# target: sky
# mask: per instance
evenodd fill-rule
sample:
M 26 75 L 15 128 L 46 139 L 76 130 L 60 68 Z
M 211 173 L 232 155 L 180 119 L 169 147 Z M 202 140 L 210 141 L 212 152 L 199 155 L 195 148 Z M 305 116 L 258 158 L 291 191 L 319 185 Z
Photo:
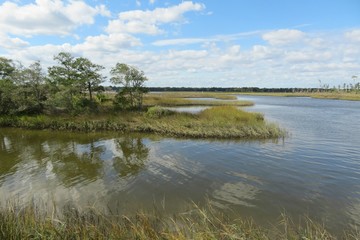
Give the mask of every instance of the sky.
M 250 0 L 198 0 L 192 1 L 170 0 L 72 0 L 65 1 L 51 0 L 8 0 L 0 2 L 0 56 L 19 61 L 26 66 L 40 60 L 44 69 L 57 63 L 52 58 L 60 52 L 70 52 L 73 56 L 86 58 L 105 67 L 104 75 L 108 77 L 104 85 L 110 85 L 108 71 L 118 63 L 126 63 L 144 71 L 149 80 L 145 85 L 155 87 L 319 87 L 319 84 L 327 84 L 331 87 L 353 82 L 352 76 L 360 76 L 360 0 Z

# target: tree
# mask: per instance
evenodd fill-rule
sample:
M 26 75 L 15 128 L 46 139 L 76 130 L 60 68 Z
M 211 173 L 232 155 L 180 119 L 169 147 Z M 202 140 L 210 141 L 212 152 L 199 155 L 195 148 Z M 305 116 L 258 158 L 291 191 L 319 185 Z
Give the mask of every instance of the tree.
M 0 80 L 3 80 L 11 76 L 12 74 L 16 69 L 15 65 L 14 65 L 12 60 L 6 58 L 0 57 Z
M 13 98 L 13 94 L 15 87 L 15 86 L 12 80 L 12 76 L 16 68 L 12 60 L 6 58 L 0 57 L 0 114 L 10 114 L 13 110 L 15 107 L 14 99 Z
M 17 112 L 37 113 L 42 112 L 44 108 L 44 104 L 47 98 L 46 89 L 46 77 L 42 69 L 40 62 L 36 61 L 27 68 L 21 67 L 17 69 L 13 75 L 13 80 L 16 85 L 16 94 L 15 98 L 18 106 Z
M 143 95 L 147 90 L 143 84 L 148 80 L 143 71 L 141 71 L 136 68 L 123 63 L 117 63 L 115 67 L 110 70 L 112 76 L 110 80 L 113 84 L 117 84 L 121 85 L 121 88 L 116 96 L 115 101 L 114 100 L 115 105 L 123 109 L 133 109 L 135 108 L 142 109 Z
M 58 62 L 58 66 L 53 66 L 48 69 L 51 80 L 51 84 L 54 94 L 53 98 L 56 106 L 65 107 L 72 111 L 82 111 L 89 107 L 93 108 L 97 105 L 93 100 L 93 93 L 100 85 L 104 79 L 100 72 L 105 67 L 93 63 L 86 58 L 81 57 L 75 58 L 69 53 L 61 52 L 53 58 Z M 89 94 L 89 99 L 86 99 L 85 94 L 87 91 Z
M 104 67 L 100 65 L 95 64 L 86 58 L 80 57 L 75 60 L 75 65 L 78 72 L 79 77 L 79 81 L 83 84 L 86 90 L 88 91 L 89 95 L 89 100 L 93 102 L 93 91 L 99 88 L 100 84 L 104 81 L 104 77 L 101 75 L 100 71 L 104 69 Z

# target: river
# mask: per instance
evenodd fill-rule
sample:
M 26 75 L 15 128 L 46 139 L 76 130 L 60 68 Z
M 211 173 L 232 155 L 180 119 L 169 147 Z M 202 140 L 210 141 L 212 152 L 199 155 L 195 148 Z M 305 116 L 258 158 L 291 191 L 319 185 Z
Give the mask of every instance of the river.
M 43 131 L 30 131 L 18 129 L 0 129 L 0 199 L 2 203 L 10 199 L 23 203 L 36 200 L 54 203 L 60 206 L 72 204 L 78 207 L 93 206 L 102 209 L 120 213 L 132 213 L 140 209 L 151 209 L 155 208 L 170 214 L 185 211 L 192 201 L 201 206 L 208 203 L 235 217 L 241 216 L 250 217 L 260 224 L 270 224 L 278 221 L 281 213 L 285 213 L 294 219 L 306 215 L 325 224 L 331 231 L 336 232 L 360 226 L 360 102 L 303 98 L 247 96 L 240 95 L 239 99 L 254 101 L 255 105 L 245 109 L 263 113 L 268 121 L 276 123 L 287 130 L 289 134 L 286 138 L 275 141 L 224 141 L 179 139 L 140 134 L 96 133 L 87 134 Z

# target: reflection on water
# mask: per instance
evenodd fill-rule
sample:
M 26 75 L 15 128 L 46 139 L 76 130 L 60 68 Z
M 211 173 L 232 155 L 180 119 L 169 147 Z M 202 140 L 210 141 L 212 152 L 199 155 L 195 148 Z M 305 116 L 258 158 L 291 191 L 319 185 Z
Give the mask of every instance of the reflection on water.
M 136 175 L 144 168 L 145 162 L 148 158 L 149 150 L 142 142 L 142 138 L 138 137 L 134 138 L 128 136 L 128 137 L 116 139 L 115 141 L 117 149 L 119 155 L 114 158 L 113 162 L 114 169 L 118 172 L 121 177 L 125 177 L 129 175 Z
M 141 208 L 150 209 L 158 205 L 169 214 L 183 211 L 191 200 L 200 205 L 208 201 L 216 206 L 231 213 L 237 218 L 239 214 L 254 217 L 257 222 L 263 223 L 274 222 L 282 211 L 297 219 L 299 215 L 307 214 L 311 217 L 324 222 L 333 231 L 338 232 L 349 226 L 360 227 L 360 161 L 359 157 L 360 131 L 358 124 L 360 117 L 360 102 L 333 101 L 302 98 L 251 97 L 241 96 L 242 99 L 254 101 L 259 104 L 247 109 L 264 113 L 266 118 L 278 123 L 290 132 L 290 136 L 281 141 L 216 141 L 164 138 L 152 135 L 104 133 L 92 134 L 82 134 L 41 131 L 27 131 L 16 129 L 0 129 L 0 203 L 10 198 L 26 202 L 35 198 L 55 203 L 60 206 L 71 203 L 79 207 L 90 205 L 102 209 L 110 208 L 112 212 L 129 213 Z

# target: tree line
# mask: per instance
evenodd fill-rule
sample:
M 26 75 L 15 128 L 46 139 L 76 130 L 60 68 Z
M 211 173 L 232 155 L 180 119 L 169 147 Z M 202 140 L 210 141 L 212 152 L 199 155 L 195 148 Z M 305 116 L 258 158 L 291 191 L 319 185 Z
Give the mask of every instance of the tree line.
M 107 99 L 104 93 L 105 88 L 101 84 L 107 79 L 103 74 L 104 67 L 94 63 L 88 59 L 83 57 L 75 57 L 66 52 L 61 52 L 53 57 L 57 64 L 44 71 L 39 60 L 26 67 L 19 63 L 7 58 L 0 57 L 0 115 L 23 114 L 37 114 L 47 112 L 57 112 L 82 113 L 97 110 L 100 103 Z M 114 109 L 138 109 L 142 107 L 143 95 L 147 90 L 143 84 L 147 79 L 143 71 L 123 63 L 117 63 L 110 71 L 110 83 L 120 86 L 112 102 Z

